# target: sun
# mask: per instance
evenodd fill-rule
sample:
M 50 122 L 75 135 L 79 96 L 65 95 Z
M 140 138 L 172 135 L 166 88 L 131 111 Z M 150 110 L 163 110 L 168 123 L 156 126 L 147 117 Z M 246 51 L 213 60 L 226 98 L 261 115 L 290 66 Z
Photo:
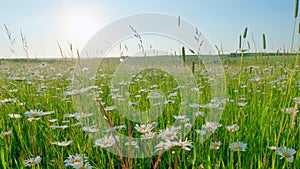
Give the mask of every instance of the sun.
M 91 7 L 83 6 L 76 6 L 72 5 L 74 6 L 69 6 L 65 8 L 63 22 L 64 27 L 63 28 L 66 35 L 68 39 L 71 43 L 75 43 L 80 46 L 84 45 L 98 30 L 99 28 L 99 23 L 100 19 L 98 19 L 96 14 L 93 11 Z
M 87 12 L 89 11 L 79 10 L 81 11 L 77 11 L 68 15 L 67 24 L 68 30 L 70 30 L 70 34 L 76 37 L 83 37 L 95 32 L 90 32 L 93 31 L 97 28 L 97 21 L 93 18 L 94 17 Z

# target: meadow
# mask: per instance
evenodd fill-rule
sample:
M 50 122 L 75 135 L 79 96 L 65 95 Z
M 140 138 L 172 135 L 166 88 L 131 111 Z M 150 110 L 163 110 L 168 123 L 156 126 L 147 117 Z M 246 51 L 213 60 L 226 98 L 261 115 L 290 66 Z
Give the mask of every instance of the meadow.
M 74 76 L 75 60 L 19 61 L 5 60 L 1 61 L 0 86 L 0 168 L 6 169 L 15 168 L 139 168 L 206 168 L 280 168 L 295 169 L 300 167 L 300 119 L 299 115 L 300 93 L 300 62 L 297 55 L 270 56 L 266 54 L 259 54 L 251 56 L 234 58 L 225 56 L 221 60 L 226 78 L 226 97 L 219 100 L 211 97 L 211 88 L 214 82 L 203 65 L 198 62 L 196 57 L 193 66 L 191 56 L 187 56 L 186 66 L 195 72 L 191 75 L 197 82 L 197 90 L 199 94 L 199 104 L 185 103 L 194 108 L 192 113 L 195 123 L 191 126 L 190 118 L 178 113 L 181 105 L 180 87 L 172 77 L 167 75 L 163 71 L 155 70 L 148 72 L 141 72 L 130 79 L 129 104 L 139 111 L 148 111 L 152 105 L 148 98 L 159 95 L 152 89 L 159 89 L 165 97 L 162 102 L 165 106 L 156 120 L 142 124 L 133 122 L 121 115 L 114 102 L 121 98 L 115 94 L 118 89 L 111 89 L 110 82 L 114 76 L 115 69 L 121 64 L 120 59 L 105 59 L 99 67 L 96 75 L 90 75 L 94 85 L 86 87 L 79 91 L 72 91 L 72 83 L 78 79 Z M 130 137 L 143 137 L 147 139 L 156 138 L 161 141 L 154 147 L 158 153 L 152 157 L 138 158 L 130 158 L 105 150 L 125 145 L 130 149 L 138 150 L 144 148 L 143 144 L 130 141 L 126 144 L 114 137 L 114 130 Z M 93 101 L 98 107 L 98 112 L 77 112 L 73 101 L 74 97 L 85 93 L 88 90 L 94 92 Z M 100 118 L 109 124 L 112 129 L 106 131 L 99 129 L 100 123 L 93 126 L 85 126 L 84 121 L 90 118 Z M 209 121 L 208 112 L 215 109 L 221 109 L 223 113 L 219 121 Z M 191 130 L 184 138 L 181 134 L 181 130 L 188 128 Z M 90 134 L 96 134 L 98 139 L 93 139 Z M 175 120 L 179 120 L 180 124 L 173 126 Z M 88 72 L 88 68 L 83 68 L 81 72 Z M 160 150 L 167 150 L 160 154 Z

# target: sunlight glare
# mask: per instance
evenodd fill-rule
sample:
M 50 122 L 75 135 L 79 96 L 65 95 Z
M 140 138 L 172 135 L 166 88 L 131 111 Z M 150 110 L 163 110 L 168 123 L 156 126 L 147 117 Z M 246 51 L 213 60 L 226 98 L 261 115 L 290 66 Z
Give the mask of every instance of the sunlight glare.
M 64 13 L 64 27 L 66 34 L 71 42 L 76 44 L 80 46 L 84 44 L 98 31 L 99 27 L 99 19 L 95 19 L 98 18 L 92 10 L 93 9 L 86 6 L 68 6 L 67 10 Z

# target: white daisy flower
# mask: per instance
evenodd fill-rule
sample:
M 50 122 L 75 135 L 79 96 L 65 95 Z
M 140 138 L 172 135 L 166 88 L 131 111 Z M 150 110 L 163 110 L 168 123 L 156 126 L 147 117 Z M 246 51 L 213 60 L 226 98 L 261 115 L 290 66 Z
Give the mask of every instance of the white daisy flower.
M 202 108 L 209 108 L 209 109 L 212 109 L 212 108 L 218 108 L 219 107 L 219 104 L 218 103 L 210 103 L 205 105 L 205 107 L 202 107 Z M 200 107 L 201 107 L 201 106 Z
M 48 111 L 44 112 L 40 110 L 29 110 L 31 111 L 27 111 L 25 112 L 25 116 L 33 117 L 38 116 L 42 116 L 49 115 L 54 113 L 54 111 Z
M 29 118 L 27 119 L 29 122 L 36 121 L 37 121 L 41 119 L 42 118 Z
M 279 147 L 276 152 L 276 153 L 282 157 L 279 159 L 285 158 L 288 162 L 292 162 L 294 161 L 294 157 L 293 155 L 297 152 L 293 149 L 292 149 L 284 147 L 283 148 Z
M 27 116 L 32 117 L 37 116 L 41 116 L 43 112 L 40 110 L 29 110 L 31 111 L 27 111 L 24 113 L 26 117 Z
M 294 114 L 295 109 L 292 107 L 288 108 L 285 108 L 287 109 L 283 110 L 286 114 L 290 114 L 288 115 Z M 298 110 L 296 110 L 296 113 L 298 113 Z
M 12 133 L 12 131 L 5 131 L 7 132 L 2 132 L 0 133 L 0 137 L 4 137 L 5 136 L 13 134 Z
M 99 132 L 99 128 L 97 128 L 97 125 L 92 125 L 94 126 L 87 126 L 82 128 L 82 130 L 86 132 L 91 133 Z
M 174 143 L 169 140 L 164 141 L 166 142 L 161 141 L 160 143 L 155 146 L 155 148 L 157 148 L 156 152 L 158 150 L 163 150 L 161 149 L 166 150 L 167 150 L 173 147 L 174 145 L 172 144 Z
M 9 114 L 7 115 L 11 118 L 17 118 L 15 119 L 20 118 L 23 117 L 19 114 Z
M 221 141 L 217 141 L 219 142 L 211 142 L 210 147 L 210 149 L 215 150 L 219 150 L 220 149 Z
M 278 147 L 276 146 L 270 146 L 268 147 L 270 150 L 274 150 L 273 151 L 278 149 Z
M 72 143 L 74 142 L 71 140 L 68 141 L 64 141 L 60 142 L 57 141 L 51 142 L 51 144 L 61 146 L 67 146 L 71 144 Z
M 214 133 L 217 128 L 223 126 L 217 122 L 206 122 L 206 124 L 201 126 L 203 127 L 203 128 L 210 132 Z
M 66 115 L 65 113 L 63 117 L 66 118 L 74 118 L 75 116 L 75 114 L 73 114 L 67 113 Z
M 80 163 L 72 165 L 73 167 L 73 169 L 92 169 L 92 166 L 90 164 L 86 162 L 87 163 L 80 162 Z
M 76 119 L 79 120 L 79 119 L 89 117 L 93 115 L 92 113 L 82 113 L 84 112 L 80 113 L 77 112 L 74 114 Z
M 103 109 L 106 111 L 110 111 L 115 109 L 117 107 L 115 106 L 109 106 Z
M 176 92 L 172 93 L 171 93 L 167 96 L 170 97 L 175 97 L 179 94 Z
M 150 123 L 154 129 L 156 126 L 157 128 L 158 124 L 157 122 L 152 122 Z
M 234 124 L 230 126 L 226 126 L 226 130 L 231 131 L 229 132 L 234 132 L 238 130 L 239 130 L 239 126 L 238 126 L 235 124 Z
M 188 105 L 192 108 L 199 108 L 200 106 L 200 104 L 195 103 L 194 104 L 190 104 Z
M 79 154 L 75 154 L 77 155 L 69 155 L 69 156 L 64 162 L 66 167 L 69 166 L 73 166 L 82 164 L 87 162 L 87 156 L 85 154 L 81 155 Z
M 0 100 L 0 101 L 2 104 L 9 103 L 16 103 L 17 102 L 17 98 L 12 99 L 10 98 L 7 99 L 6 97 L 4 100 Z
M 175 146 L 178 146 L 187 151 L 190 151 L 193 146 L 192 147 L 192 142 L 186 139 L 185 141 L 181 141 L 181 140 L 178 142 L 172 144 L 175 144 Z
M 179 132 L 178 131 L 180 128 L 172 126 L 171 128 L 166 128 L 165 130 L 161 130 L 158 136 L 159 137 L 166 140 L 175 140 L 173 139 L 178 138 L 177 136 Z
M 95 142 L 95 146 L 99 146 L 103 148 L 108 148 L 115 144 L 115 140 L 113 136 L 111 135 L 108 137 L 106 134 L 104 137 L 100 139 L 96 139 Z M 116 137 L 117 141 L 118 141 L 117 135 Z
M 195 116 L 197 117 L 202 116 L 200 117 L 204 117 L 205 113 L 201 111 L 197 111 L 196 113 L 195 111 Z
M 24 164 L 26 164 L 24 165 L 30 167 L 38 164 L 38 163 L 43 159 L 39 156 L 25 160 Z
M 48 121 L 52 123 L 57 121 L 57 119 L 49 119 Z
M 297 101 L 299 105 L 300 103 L 300 96 L 298 99 L 298 97 L 294 97 L 296 98 L 293 98 L 293 101 L 297 103 Z
M 127 128 L 127 126 L 125 125 L 121 125 L 117 126 L 114 126 L 114 129 L 117 130 L 122 130 Z
M 236 151 L 246 151 L 247 148 L 247 144 L 242 142 L 234 142 L 229 145 L 231 146 L 229 146 L 231 150 Z
M 145 125 L 147 124 L 142 124 L 140 125 L 136 124 L 135 128 L 138 132 L 142 133 L 146 133 L 151 132 L 151 131 L 153 128 L 152 124 L 149 124 Z
M 186 117 L 186 115 L 177 115 L 179 116 L 174 115 L 173 117 L 177 120 L 181 121 L 179 122 L 184 122 L 189 121 L 189 118 Z
M 202 135 L 202 136 L 207 134 L 207 131 L 205 130 L 196 129 L 196 131 L 195 129 L 196 133 Z
M 146 132 L 148 133 L 144 133 L 141 137 L 143 139 L 151 139 L 157 134 L 154 132 Z
M 247 102 L 238 102 L 238 106 L 243 107 L 245 107 L 247 104 Z
M 65 129 L 69 127 L 70 126 L 64 125 L 62 126 L 50 126 L 50 128 L 55 129 Z
M 187 128 L 191 128 L 192 126 L 192 124 L 188 122 L 187 123 L 186 122 L 184 126 Z

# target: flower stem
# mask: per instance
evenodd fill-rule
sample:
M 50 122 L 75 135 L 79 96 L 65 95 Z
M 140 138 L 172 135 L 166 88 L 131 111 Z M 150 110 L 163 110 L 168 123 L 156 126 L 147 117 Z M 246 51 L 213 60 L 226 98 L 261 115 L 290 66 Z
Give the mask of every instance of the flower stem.
M 105 109 L 105 108 L 100 100 L 97 97 L 97 101 L 101 109 L 104 113 L 105 116 L 107 120 L 109 125 L 112 132 L 112 135 L 115 141 L 115 144 L 114 144 L 119 157 L 121 162 L 121 165 L 123 169 L 128 168 L 125 164 L 124 159 L 123 161 L 123 157 L 120 151 L 118 141 L 116 137 L 115 132 L 113 128 L 113 125 L 110 119 L 106 110 Z

